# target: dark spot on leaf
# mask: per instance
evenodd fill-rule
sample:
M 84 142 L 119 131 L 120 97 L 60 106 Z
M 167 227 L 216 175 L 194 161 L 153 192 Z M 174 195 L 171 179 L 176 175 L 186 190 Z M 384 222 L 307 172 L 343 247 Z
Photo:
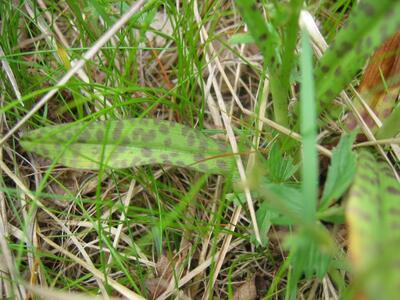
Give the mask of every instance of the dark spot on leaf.
M 216 163 L 218 167 L 226 171 L 227 169 L 227 163 L 224 161 L 219 159 Z
M 366 39 L 366 47 L 371 48 L 372 44 L 372 40 L 371 36 L 368 36 Z
M 330 89 L 328 89 L 325 93 L 326 97 L 328 97 L 330 99 L 334 97 L 335 95 L 335 93 Z
M 141 151 L 142 155 L 146 157 L 150 157 L 152 154 L 152 150 L 148 148 L 145 148 L 141 149 Z
M 163 152 L 160 156 L 160 158 L 164 160 L 165 161 L 169 159 L 169 155 L 164 153 Z
M 176 163 L 176 164 L 180 166 L 184 166 L 187 164 L 183 163 L 185 162 L 181 160 L 177 160 Z
M 262 41 L 266 41 L 268 36 L 267 33 L 266 34 L 265 32 L 261 34 L 260 39 Z
M 129 166 L 129 161 L 125 159 L 123 159 L 119 161 L 119 165 L 120 167 L 125 168 Z
M 386 40 L 386 39 L 388 36 L 388 29 L 386 24 L 384 24 L 380 27 L 381 39 L 382 41 Z
M 124 122 L 120 121 L 116 123 L 115 127 L 113 132 L 114 140 L 118 140 L 120 138 L 122 131 L 124 127 L 123 128 L 123 123 Z
M 170 147 L 172 143 L 171 138 L 169 138 L 169 137 L 165 139 L 164 142 L 164 146 L 169 148 Z
M 104 133 L 102 129 L 98 129 L 96 132 L 96 138 L 98 141 L 102 141 L 104 138 Z
M 127 145 L 131 143 L 129 137 L 125 137 L 122 143 L 121 144 Z
M 385 118 L 389 116 L 391 114 L 392 110 L 391 108 L 388 108 L 384 110 L 383 113 L 383 117 L 385 117 Z M 386 97 L 383 99 L 388 98 L 390 97 Z
M 346 42 L 346 41 L 342 43 L 336 48 L 336 54 L 337 54 L 339 58 L 343 57 L 346 53 L 352 49 L 352 44 L 350 42 Z
M 399 222 L 393 221 L 395 222 L 391 222 L 390 227 L 391 225 L 391 229 L 395 230 L 399 230 L 400 228 L 400 222 Z
M 363 1 L 359 3 L 359 8 L 363 13 L 369 17 L 373 17 L 375 14 L 375 8 L 370 4 Z
M 65 139 L 68 141 L 70 141 L 74 136 L 74 134 L 68 131 L 67 131 L 65 135 Z
M 322 65 L 321 68 L 321 72 L 326 74 L 327 73 L 329 72 L 330 68 L 330 67 L 326 65 Z
M 360 54 L 361 54 L 364 49 L 365 49 L 364 45 L 360 42 L 358 42 L 355 47 L 356 52 Z
M 393 215 L 399 215 L 400 217 L 400 208 L 398 207 L 393 207 L 389 209 L 389 213 Z
M 160 124 L 159 129 L 159 131 L 163 134 L 167 134 L 169 131 L 169 127 L 165 124 Z
M 141 133 L 142 135 L 143 129 L 136 127 L 133 129 L 132 135 L 133 134 L 135 138 L 136 139 L 140 138 Z
M 398 195 L 400 196 L 400 189 L 397 187 L 391 186 L 387 188 L 387 192 L 391 194 Z
M 208 165 L 204 163 L 199 164 L 198 166 L 201 170 L 208 171 L 209 169 Z
M 371 217 L 369 213 L 365 211 L 364 211 L 358 207 L 349 207 L 348 209 L 350 213 L 351 213 L 362 219 L 362 220 L 366 222 L 370 222 L 371 221 Z
M 359 177 L 365 182 L 370 184 L 374 186 L 377 186 L 375 185 L 379 183 L 378 182 L 376 176 L 371 176 L 368 174 L 359 174 Z
M 251 10 L 256 11 L 258 10 L 256 3 L 253 3 L 251 7 Z
M 394 17 L 395 15 L 395 10 L 391 9 L 390 9 L 385 13 L 385 17 L 389 19 L 390 18 Z
M 200 151 L 204 153 L 207 152 L 208 148 L 208 143 L 209 142 L 205 141 L 200 140 L 199 149 Z
M 190 129 L 188 127 L 184 126 L 183 125 L 181 129 L 181 133 L 184 137 L 185 136 L 189 133 Z
M 203 154 L 197 153 L 193 155 L 193 158 L 196 162 L 203 161 L 205 157 L 204 156 Z
M 335 70 L 335 76 L 340 77 L 342 73 L 341 67 L 339 65 Z
M 170 156 L 173 157 L 178 157 L 179 155 L 179 153 L 175 151 L 174 151 L 170 153 Z
M 228 147 L 227 146 L 224 142 L 220 141 L 217 141 L 217 143 L 218 147 L 221 152 L 226 152 L 228 151 Z
M 189 146 L 193 146 L 195 141 L 195 136 L 192 132 L 188 134 L 187 139 L 187 143 Z
M 155 139 L 156 137 L 156 131 L 154 129 L 150 129 L 148 132 L 144 132 L 143 131 L 142 136 L 141 138 L 143 143 L 146 143 L 150 141 Z

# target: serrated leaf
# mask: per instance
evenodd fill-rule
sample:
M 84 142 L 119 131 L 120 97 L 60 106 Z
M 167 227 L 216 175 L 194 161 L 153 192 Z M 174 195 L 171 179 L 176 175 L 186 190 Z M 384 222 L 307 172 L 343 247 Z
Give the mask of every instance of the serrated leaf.
M 269 238 L 268 240 L 268 233 L 270 228 L 272 224 L 271 219 L 272 215 L 276 214 L 276 213 L 270 210 L 267 203 L 266 202 L 262 202 L 256 213 L 256 217 L 258 226 L 260 231 L 261 244 L 264 248 L 268 245 Z
M 356 168 L 356 155 L 352 151 L 352 145 L 356 136 L 355 132 L 352 134 L 342 136 L 338 145 L 332 152 L 332 156 L 331 163 L 328 170 L 327 180 L 325 184 L 324 190 L 320 204 L 320 209 L 326 208 L 335 200 L 340 198 L 352 182 Z
M 216 174 L 225 174 L 230 171 L 234 161 L 233 156 L 226 144 L 206 136 L 199 131 L 177 123 L 152 119 L 128 119 L 126 120 L 115 120 L 87 123 L 76 123 L 45 127 L 25 133 L 21 140 L 21 144 L 26 150 L 31 151 L 69 167 L 84 169 L 99 169 L 103 167 L 107 167 L 116 169 L 133 167 L 151 164 L 164 164 L 191 168 L 198 171 Z
M 399 30 L 400 12 L 400 2 L 391 0 L 362 0 L 354 8 L 344 28 L 336 35 L 336 39 L 321 59 L 319 65 L 316 70 L 316 91 L 318 101 L 326 103 L 331 100 L 350 83 L 357 71 L 361 69 L 377 47 L 381 44 L 394 33 Z
M 274 183 L 264 182 L 257 191 L 257 195 L 258 194 L 265 199 L 265 204 L 268 209 L 274 214 L 271 214 L 271 220 L 272 224 L 283 225 L 290 225 L 298 223 L 303 219 L 302 196 L 301 190 L 299 186 L 294 184 L 278 184 Z
M 272 147 L 269 153 L 268 158 L 265 163 L 268 174 L 269 179 L 273 182 L 278 183 L 287 181 L 291 177 L 292 177 L 297 170 L 299 165 L 294 165 L 293 160 L 291 157 L 285 158 L 280 148 L 278 143 L 275 143 Z
M 355 179 L 350 191 L 346 211 L 346 217 L 349 230 L 349 251 L 356 277 L 361 281 L 362 293 L 366 295 L 368 299 L 396 299 L 400 282 L 400 258 L 398 254 L 400 243 L 400 184 L 393 176 L 392 172 L 385 164 L 377 162 L 371 153 L 364 151 L 359 154 Z

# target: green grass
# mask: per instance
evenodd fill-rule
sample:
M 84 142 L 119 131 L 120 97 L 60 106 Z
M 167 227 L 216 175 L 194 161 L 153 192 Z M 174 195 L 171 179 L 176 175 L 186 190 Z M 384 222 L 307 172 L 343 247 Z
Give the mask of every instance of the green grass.
M 0 299 L 26 299 L 34 292 L 36 299 L 62 297 L 88 299 L 95 297 L 218 299 L 256 299 L 300 299 L 350 298 L 361 290 L 371 296 L 381 287 L 391 292 L 396 283 L 396 270 L 391 282 L 382 283 L 378 256 L 367 256 L 360 259 L 372 264 L 357 265 L 346 248 L 387 243 L 378 239 L 389 232 L 388 226 L 395 221 L 389 208 L 396 207 L 398 184 L 393 171 L 399 172 L 399 158 L 390 145 L 397 142 L 399 104 L 377 133 L 387 144 L 368 148 L 376 169 L 383 170 L 384 160 L 392 165 L 391 171 L 380 171 L 378 188 L 385 202 L 377 204 L 373 195 L 365 196 L 369 210 L 384 210 L 381 227 L 367 221 L 347 208 L 347 198 L 361 210 L 365 208 L 356 191 L 369 186 L 373 171 L 361 175 L 355 171 L 365 163 L 354 146 L 359 129 L 349 133 L 342 119 L 351 109 L 339 94 L 343 91 L 353 98 L 352 85 L 356 87 L 370 56 L 383 41 L 398 29 L 400 3 L 389 0 L 364 0 L 359 7 L 352 1 L 241 1 L 179 1 L 149 1 L 113 34 L 66 84 L 53 89 L 58 82 L 129 9 L 131 1 L 72 0 L 43 2 L 22 0 L 0 2 L 2 63 L 0 73 L 1 174 L 0 179 Z M 324 38 L 331 46 L 320 59 L 313 52 L 314 36 L 297 25 L 301 9 L 307 9 L 315 18 Z M 252 195 L 246 195 L 230 146 L 236 140 L 241 161 L 248 170 L 244 179 Z M 373 231 L 373 237 L 354 244 L 347 231 L 354 235 L 358 227 Z M 185 158 L 183 163 L 164 157 L 173 151 Z M 182 127 L 195 135 L 195 147 L 182 132 Z M 231 168 L 222 170 L 214 160 L 226 161 Z M 362 272 L 376 268 L 377 277 L 370 278 Z M 149 158 L 143 148 L 158 152 Z M 155 140 L 143 133 L 157 131 Z M 230 124 L 220 118 L 225 112 L 230 119 Z M 172 121 L 183 125 L 174 132 Z M 397 255 L 388 250 L 385 257 Z M 199 157 L 213 158 L 198 162 Z M 46 102 L 40 100 L 54 93 Z M 254 208 L 256 220 L 250 215 Z M 174 143 L 163 143 L 170 138 Z

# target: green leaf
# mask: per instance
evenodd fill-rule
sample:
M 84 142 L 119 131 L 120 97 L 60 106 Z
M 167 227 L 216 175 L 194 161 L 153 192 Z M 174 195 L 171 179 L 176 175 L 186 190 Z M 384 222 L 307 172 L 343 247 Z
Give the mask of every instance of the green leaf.
M 326 181 L 324 190 L 320 204 L 320 210 L 326 209 L 335 200 L 339 199 L 347 189 L 352 182 L 356 168 L 356 155 L 352 151 L 352 145 L 356 136 L 356 132 L 349 135 L 347 134 L 342 136 L 338 145 L 332 152 L 332 156 L 331 163 L 328 170 L 327 181 Z
M 273 182 L 278 183 L 285 182 L 292 177 L 297 170 L 299 165 L 293 165 L 293 159 L 289 157 L 290 158 L 285 158 L 280 148 L 278 143 L 274 143 L 269 153 L 268 158 L 265 163 L 268 174 L 268 178 Z
M 300 113 L 301 129 L 303 148 L 302 180 L 303 202 L 303 207 L 304 217 L 311 223 L 315 221 L 316 206 L 318 194 L 318 165 L 317 140 L 316 109 L 314 93 L 314 80 L 312 72 L 312 52 L 307 33 L 308 32 L 302 31 L 302 49 L 300 57 L 300 68 L 302 77 L 300 93 Z
M 41 128 L 25 133 L 21 140 L 21 144 L 26 150 L 31 151 L 69 167 L 84 169 L 99 169 L 103 167 L 107 167 L 116 169 L 133 167 L 152 164 L 164 164 L 191 168 L 198 171 L 215 174 L 227 174 L 232 168 L 234 162 L 232 154 L 226 144 L 206 136 L 199 131 L 174 122 L 162 121 L 155 119 L 129 119 L 125 120 L 115 120 L 87 123 L 74 123 Z
M 228 42 L 232 45 L 239 44 L 247 44 L 254 43 L 255 41 L 253 37 L 250 33 L 237 33 L 239 34 L 235 34 L 230 37 Z
M 292 263 L 295 275 L 298 279 L 303 273 L 307 278 L 311 278 L 315 275 L 319 278 L 323 278 L 327 271 L 331 260 L 331 254 L 334 246 L 330 234 L 322 224 L 315 224 L 314 228 L 308 227 L 303 227 L 297 233 L 292 235 L 289 239 L 286 240 L 285 244 L 293 253 L 293 259 Z
M 279 51 L 280 40 L 279 35 L 272 25 L 266 22 L 262 13 L 257 4 L 257 1 L 253 0 L 237 0 L 236 3 L 242 16 L 244 20 L 248 26 L 250 34 L 252 35 L 256 44 L 260 50 L 264 57 L 265 63 L 270 66 L 273 65 L 273 62 L 277 62 L 280 56 Z
M 256 213 L 256 217 L 258 226 L 259 228 L 261 241 L 261 245 L 265 248 L 268 244 L 269 239 L 268 238 L 268 233 L 270 228 L 272 224 L 271 222 L 271 218 L 274 213 L 269 208 L 266 202 L 262 202 Z
M 392 172 L 386 164 L 377 162 L 370 152 L 363 151 L 359 155 L 355 179 L 350 191 L 346 211 L 346 215 L 349 231 L 349 251 L 353 264 L 355 276 L 362 288 L 362 293 L 366 295 L 368 299 L 397 299 L 400 282 L 400 259 L 398 252 L 400 245 L 400 184 L 393 176 Z
M 344 28 L 337 34 L 334 42 L 326 52 L 321 59 L 315 73 L 316 83 L 316 93 L 318 102 L 327 103 L 332 100 L 347 86 L 356 74 L 364 65 L 376 48 L 399 29 L 400 13 L 400 2 L 391 0 L 362 0 L 352 11 Z
M 272 211 L 271 220 L 272 224 L 281 225 L 303 224 L 302 194 L 298 185 L 290 184 L 284 184 L 268 183 L 266 182 L 257 189 L 257 193 L 266 200 L 264 202 L 267 208 Z
M 389 117 L 385 119 L 383 124 L 381 128 L 379 128 L 377 132 L 376 137 L 380 139 L 385 139 L 394 138 L 399 132 L 400 134 L 400 105 L 397 105 L 392 112 Z

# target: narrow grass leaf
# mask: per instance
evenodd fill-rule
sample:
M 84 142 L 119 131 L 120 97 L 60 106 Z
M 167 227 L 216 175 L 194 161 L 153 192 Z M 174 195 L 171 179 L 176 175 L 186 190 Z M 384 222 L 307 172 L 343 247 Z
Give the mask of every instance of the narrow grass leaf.
M 102 166 L 117 169 L 153 164 L 164 164 L 190 168 L 202 172 L 216 174 L 227 174 L 233 166 L 233 157 L 226 144 L 206 136 L 199 131 L 177 123 L 152 119 L 127 119 L 96 122 L 67 124 L 41 128 L 25 133 L 21 140 L 21 144 L 26 150 L 31 151 L 50 159 L 58 159 L 59 163 L 69 167 L 84 169 L 100 169 Z
M 232 45 L 239 44 L 247 44 L 254 43 L 255 41 L 253 37 L 250 33 L 237 33 L 239 34 L 235 34 L 230 37 L 228 42 Z
M 378 163 L 370 152 L 363 151 L 359 154 L 355 179 L 350 191 L 346 209 L 346 217 L 349 230 L 349 251 L 356 277 L 362 286 L 362 294 L 366 295 L 368 299 L 396 299 L 400 282 L 400 259 L 398 253 L 400 245 L 400 184 L 394 177 L 389 167 L 382 163 Z
M 326 209 L 335 200 L 339 199 L 351 184 L 356 170 L 356 156 L 354 152 L 352 152 L 352 146 L 356 136 L 356 131 L 352 134 L 346 134 L 342 136 L 338 145 L 332 152 L 332 156 L 331 163 L 328 170 L 327 181 L 326 181 L 324 190 L 320 204 L 320 209 Z
M 302 49 L 300 57 L 301 80 L 300 101 L 300 111 L 301 131 L 303 142 L 303 154 L 302 177 L 302 188 L 304 200 L 304 216 L 309 222 L 313 222 L 315 218 L 316 207 L 318 191 L 318 157 L 316 143 L 317 137 L 316 128 L 316 108 L 314 96 L 314 85 L 312 59 L 312 52 L 308 36 L 306 32 L 302 30 Z
M 334 42 L 321 59 L 315 73 L 316 79 L 316 92 L 318 103 L 322 102 L 326 104 L 339 94 L 350 82 L 356 74 L 364 65 L 375 49 L 394 33 L 399 30 L 400 12 L 400 2 L 391 0 L 362 0 L 354 8 L 345 26 L 337 35 Z

